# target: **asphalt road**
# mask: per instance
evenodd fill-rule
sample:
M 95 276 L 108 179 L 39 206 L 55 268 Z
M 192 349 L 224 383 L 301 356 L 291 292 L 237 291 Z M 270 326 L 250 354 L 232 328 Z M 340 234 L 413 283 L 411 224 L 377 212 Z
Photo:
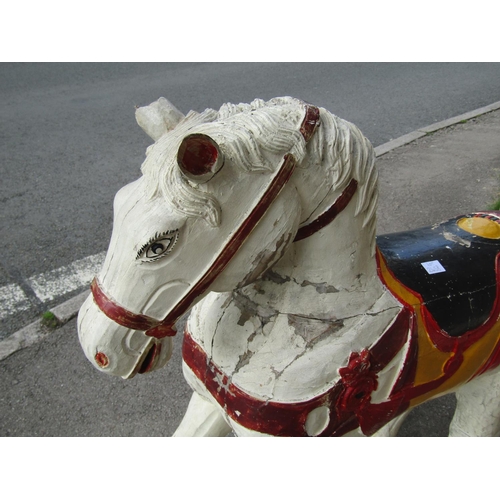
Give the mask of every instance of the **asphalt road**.
M 211 107 L 217 108 L 224 102 L 247 102 L 257 97 L 266 99 L 281 95 L 291 95 L 327 108 L 336 114 L 357 124 L 375 146 L 421 127 L 500 100 L 500 63 L 362 64 L 324 63 L 165 63 L 161 64 L 0 64 L 0 218 L 0 236 L 2 243 L 0 263 L 0 288 L 16 284 L 28 297 L 29 307 L 3 318 L 0 322 L 0 337 L 4 337 L 30 322 L 51 305 L 81 291 L 75 290 L 67 295 L 42 301 L 30 287 L 30 277 L 45 273 L 106 250 L 112 226 L 112 202 L 115 192 L 122 186 L 138 177 L 145 150 L 151 141 L 135 123 L 134 106 L 146 105 L 164 95 L 183 112 Z

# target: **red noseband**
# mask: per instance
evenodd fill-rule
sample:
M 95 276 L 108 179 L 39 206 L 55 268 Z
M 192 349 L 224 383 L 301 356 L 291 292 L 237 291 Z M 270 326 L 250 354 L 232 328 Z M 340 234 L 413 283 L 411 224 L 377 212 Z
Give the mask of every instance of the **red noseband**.
M 91 291 L 95 302 L 103 313 L 109 318 L 120 325 L 130 329 L 144 331 L 146 335 L 158 338 L 162 338 L 168 336 L 174 336 L 176 332 L 174 325 L 143 315 L 134 313 L 126 309 L 118 304 L 112 299 L 105 294 L 96 277 L 91 284 Z

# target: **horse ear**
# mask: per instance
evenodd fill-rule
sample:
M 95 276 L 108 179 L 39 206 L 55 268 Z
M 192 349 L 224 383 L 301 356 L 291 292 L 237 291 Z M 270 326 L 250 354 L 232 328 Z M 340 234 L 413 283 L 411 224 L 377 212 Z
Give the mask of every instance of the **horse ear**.
M 184 138 L 178 150 L 177 159 L 179 167 L 185 176 L 189 179 L 197 183 L 204 183 L 211 179 L 220 169 L 223 165 L 224 159 L 219 147 L 215 141 L 207 135 L 201 134 L 191 134 Z

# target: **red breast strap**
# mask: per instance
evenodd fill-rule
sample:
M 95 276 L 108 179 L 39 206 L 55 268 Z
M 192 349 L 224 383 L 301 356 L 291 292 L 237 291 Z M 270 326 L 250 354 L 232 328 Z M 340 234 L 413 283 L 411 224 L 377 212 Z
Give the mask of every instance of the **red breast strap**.
M 365 435 L 371 435 L 396 416 L 408 408 L 408 401 L 399 397 L 379 404 L 371 404 L 371 394 L 377 387 L 377 375 L 394 357 L 413 336 L 415 325 L 410 308 L 403 308 L 389 327 L 373 346 L 359 353 L 351 353 L 348 365 L 339 369 L 340 380 L 327 391 L 309 400 L 298 402 L 279 402 L 263 400 L 250 395 L 235 385 L 227 375 L 210 359 L 202 348 L 191 336 L 186 326 L 183 341 L 183 360 L 189 367 L 231 419 L 248 429 L 276 436 L 307 436 L 305 425 L 308 416 L 311 411 L 321 406 L 328 408 L 330 422 L 320 436 L 340 436 L 360 426 Z

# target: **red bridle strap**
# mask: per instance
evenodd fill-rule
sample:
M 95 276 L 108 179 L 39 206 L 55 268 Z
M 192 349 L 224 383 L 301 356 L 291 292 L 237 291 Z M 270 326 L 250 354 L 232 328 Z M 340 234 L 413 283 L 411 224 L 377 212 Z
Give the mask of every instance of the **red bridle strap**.
M 344 210 L 356 192 L 358 183 L 355 179 L 351 179 L 350 183 L 332 205 L 313 221 L 307 225 L 300 227 L 294 240 L 296 242 L 308 237 L 330 224 L 336 217 L 340 213 Z

